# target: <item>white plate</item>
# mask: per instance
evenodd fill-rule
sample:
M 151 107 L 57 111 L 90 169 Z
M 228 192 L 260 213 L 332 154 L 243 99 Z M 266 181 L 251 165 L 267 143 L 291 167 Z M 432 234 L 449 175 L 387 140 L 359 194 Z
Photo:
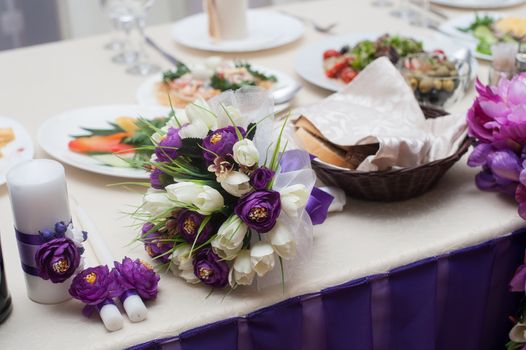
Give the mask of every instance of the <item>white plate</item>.
M 144 81 L 139 87 L 137 91 L 136 96 L 138 103 L 142 105 L 160 105 L 157 99 L 155 87 L 158 82 L 162 81 L 162 74 L 160 75 L 151 77 Z M 268 75 L 273 75 L 277 78 L 277 82 L 271 90 L 277 92 L 282 89 L 288 88 L 292 86 L 298 86 L 299 84 L 290 76 L 279 71 L 257 66 L 251 66 L 256 70 L 260 71 Z M 281 112 L 289 107 L 290 102 L 275 105 L 275 113 Z
M 249 10 L 247 15 L 248 37 L 240 40 L 229 40 L 214 42 L 208 35 L 207 17 L 205 13 L 197 14 L 183 19 L 177 22 L 172 28 L 171 33 L 176 42 L 189 47 L 202 50 L 221 52 L 243 52 L 256 51 L 278 47 L 292 42 L 300 38 L 304 32 L 304 26 L 302 22 L 292 17 L 274 11 L 262 10 Z
M 465 14 L 454 18 L 442 23 L 439 28 L 443 31 L 448 33 L 461 39 L 461 43 L 468 45 L 473 51 L 475 56 L 480 59 L 485 60 L 491 61 L 493 56 L 480 53 L 476 51 L 476 47 L 478 43 L 478 39 L 477 39 L 470 33 L 465 33 L 457 29 L 460 28 L 465 28 L 471 25 L 474 21 L 476 15 L 483 16 L 490 16 L 496 19 L 499 19 L 503 17 L 503 14 L 492 12 L 480 12 L 476 14 L 474 13 Z
M 313 84 L 332 91 L 340 91 L 346 84 L 338 80 L 326 77 L 323 67 L 323 52 L 329 49 L 338 49 L 347 44 L 351 46 L 362 40 L 376 40 L 382 33 L 352 33 L 346 35 L 331 37 L 326 39 L 304 47 L 297 53 L 295 65 L 297 73 L 304 79 Z M 442 49 L 448 56 L 452 56 L 456 51 L 462 49 L 449 40 L 425 37 L 413 35 L 401 35 L 403 36 L 410 37 L 423 42 L 424 50 L 429 51 L 436 49 Z M 472 80 L 476 77 L 478 65 L 474 58 L 472 61 Z
M 520 4 L 526 3 L 526 0 L 431 0 L 431 2 L 438 5 L 442 5 L 451 7 L 467 9 L 493 9 L 509 7 L 516 6 Z
M 6 174 L 11 167 L 23 161 L 32 159 L 34 155 L 34 148 L 32 140 L 25 128 L 15 120 L 7 117 L 0 116 L 0 128 L 12 128 L 15 136 L 15 139 L 0 150 L 4 156 L 0 160 L 0 186 L 6 183 Z
M 40 128 L 38 134 L 38 141 L 41 147 L 49 154 L 58 160 L 75 167 L 88 171 L 100 174 L 125 178 L 144 179 L 148 179 L 148 173 L 141 169 L 112 167 L 104 164 L 89 156 L 70 151 L 68 147 L 69 141 L 73 139 L 70 135 L 81 135 L 86 133 L 81 127 L 98 128 L 110 128 L 109 122 L 114 122 L 117 117 L 122 116 L 153 118 L 161 116 L 165 116 L 170 112 L 168 108 L 157 106 L 123 105 L 110 105 L 106 106 L 96 106 L 66 111 L 47 120 Z

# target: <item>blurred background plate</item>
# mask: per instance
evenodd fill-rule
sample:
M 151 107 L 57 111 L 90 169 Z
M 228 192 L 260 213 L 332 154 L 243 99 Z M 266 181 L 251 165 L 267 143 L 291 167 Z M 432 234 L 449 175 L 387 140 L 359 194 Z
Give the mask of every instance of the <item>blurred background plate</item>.
M 31 137 L 23 126 L 15 120 L 7 117 L 0 116 L 0 129 L 7 128 L 12 128 L 15 138 L 4 147 L 0 149 L 2 156 L 0 159 L 0 186 L 6 183 L 6 174 L 11 167 L 23 161 L 32 159 L 34 155 L 34 146 Z
M 438 5 L 442 5 L 456 8 L 471 9 L 493 9 L 509 7 L 516 6 L 521 4 L 526 3 L 526 0 L 431 0 L 431 2 Z

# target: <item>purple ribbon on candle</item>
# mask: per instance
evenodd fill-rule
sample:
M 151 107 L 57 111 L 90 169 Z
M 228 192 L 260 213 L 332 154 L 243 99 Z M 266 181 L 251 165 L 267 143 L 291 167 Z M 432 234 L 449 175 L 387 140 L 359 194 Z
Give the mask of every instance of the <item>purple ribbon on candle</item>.
M 96 305 L 85 305 L 82 311 L 82 313 L 84 316 L 89 318 L 97 309 L 100 313 L 100 310 L 106 305 L 115 305 L 114 299 L 108 298 Z
M 120 295 L 119 300 L 122 302 L 120 303 L 124 303 L 124 302 L 127 298 L 131 296 L 138 295 L 138 294 L 134 289 L 130 289 L 125 291 Z

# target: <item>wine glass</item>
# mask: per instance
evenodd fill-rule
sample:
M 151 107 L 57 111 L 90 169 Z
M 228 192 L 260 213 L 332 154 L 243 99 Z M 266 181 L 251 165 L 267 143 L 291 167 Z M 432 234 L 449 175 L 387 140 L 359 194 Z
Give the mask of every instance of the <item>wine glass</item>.
M 147 39 L 145 34 L 146 20 L 146 14 L 153 4 L 155 0 L 127 0 L 131 10 L 135 17 L 135 23 L 140 35 L 140 40 L 138 56 L 137 60 L 131 67 L 127 69 L 128 73 L 136 75 L 149 75 L 160 71 L 160 67 L 158 65 L 151 63 L 147 54 L 146 46 L 147 44 Z
M 112 57 L 113 63 L 130 65 L 136 62 L 138 57 L 138 52 L 134 50 L 131 41 L 131 34 L 132 30 L 135 26 L 135 20 L 136 18 L 132 8 L 129 5 L 130 0 L 100 0 L 100 4 L 110 18 L 114 19 L 115 26 L 124 33 L 124 38 L 118 54 Z
M 418 14 L 417 12 L 410 8 L 408 0 L 400 0 L 396 9 L 392 11 L 391 10 L 391 15 L 403 19 L 405 19 L 413 21 Z
M 374 7 L 389 7 L 393 5 L 393 2 L 390 0 L 375 0 L 371 2 Z
M 113 12 L 111 9 L 112 2 L 105 0 L 99 0 L 100 6 L 105 14 L 109 17 L 112 27 L 112 39 L 106 44 L 104 46 L 105 49 L 115 51 L 121 51 L 124 45 L 124 41 L 119 34 L 120 34 L 120 27 L 118 18 L 115 17 Z

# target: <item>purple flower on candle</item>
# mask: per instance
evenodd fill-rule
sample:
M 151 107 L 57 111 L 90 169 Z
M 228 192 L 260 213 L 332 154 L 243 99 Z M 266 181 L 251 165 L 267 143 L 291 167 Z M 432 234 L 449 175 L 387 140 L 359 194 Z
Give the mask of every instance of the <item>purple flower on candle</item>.
M 35 255 L 35 260 L 37 267 L 39 276 L 46 280 L 50 280 L 54 283 L 62 283 L 74 274 L 80 263 L 80 252 L 76 245 L 71 239 L 65 238 L 55 238 L 41 245 Z
M 197 245 L 205 243 L 210 237 L 213 233 L 213 227 L 210 221 L 207 223 L 199 234 L 198 237 L 198 232 L 201 224 L 206 217 L 196 212 L 191 211 L 185 209 L 178 214 L 177 221 L 177 231 L 186 241 L 190 243 L 194 243 L 194 240 Z
M 122 293 L 116 281 L 115 276 L 105 264 L 100 266 L 85 269 L 75 276 L 69 289 L 69 292 L 72 297 L 88 305 L 97 305 L 103 302 L 107 299 L 119 296 Z
M 203 141 L 204 152 L 203 153 L 204 158 L 207 160 L 208 164 L 212 164 L 217 156 L 218 157 L 225 158 L 229 155 L 233 155 L 233 148 L 234 144 L 238 141 L 238 137 L 236 131 L 236 127 L 232 126 L 227 127 L 218 129 L 210 133 Z M 237 127 L 238 130 L 244 138 L 245 135 L 245 131 L 242 127 Z
M 280 193 L 272 190 L 262 190 L 253 192 L 241 198 L 238 202 L 234 209 L 235 213 L 239 216 L 241 220 L 247 224 L 247 226 L 255 230 L 260 233 L 264 233 L 270 231 L 274 226 L 280 214 L 281 208 Z
M 157 157 L 157 161 L 162 162 L 168 162 L 177 157 L 177 148 L 180 148 L 182 145 L 182 141 L 179 135 L 179 129 L 173 128 L 169 128 L 167 133 L 159 143 L 155 150 L 155 153 Z
M 158 292 L 157 288 L 160 277 L 149 264 L 139 259 L 133 260 L 127 257 L 122 260 L 122 263 L 114 262 L 117 280 L 120 286 L 121 291 L 124 292 L 130 290 L 134 290 L 142 299 L 146 300 L 155 298 Z
M 250 183 L 255 190 L 262 190 L 266 189 L 268 185 L 271 181 L 275 174 L 276 173 L 272 170 L 268 168 L 264 167 L 261 167 L 256 169 L 251 173 L 250 178 Z
M 215 287 L 222 287 L 226 286 L 228 279 L 229 268 L 228 264 L 213 252 L 211 248 L 206 248 L 199 251 L 195 256 L 193 260 L 194 269 L 194 273 L 197 278 L 205 284 Z

